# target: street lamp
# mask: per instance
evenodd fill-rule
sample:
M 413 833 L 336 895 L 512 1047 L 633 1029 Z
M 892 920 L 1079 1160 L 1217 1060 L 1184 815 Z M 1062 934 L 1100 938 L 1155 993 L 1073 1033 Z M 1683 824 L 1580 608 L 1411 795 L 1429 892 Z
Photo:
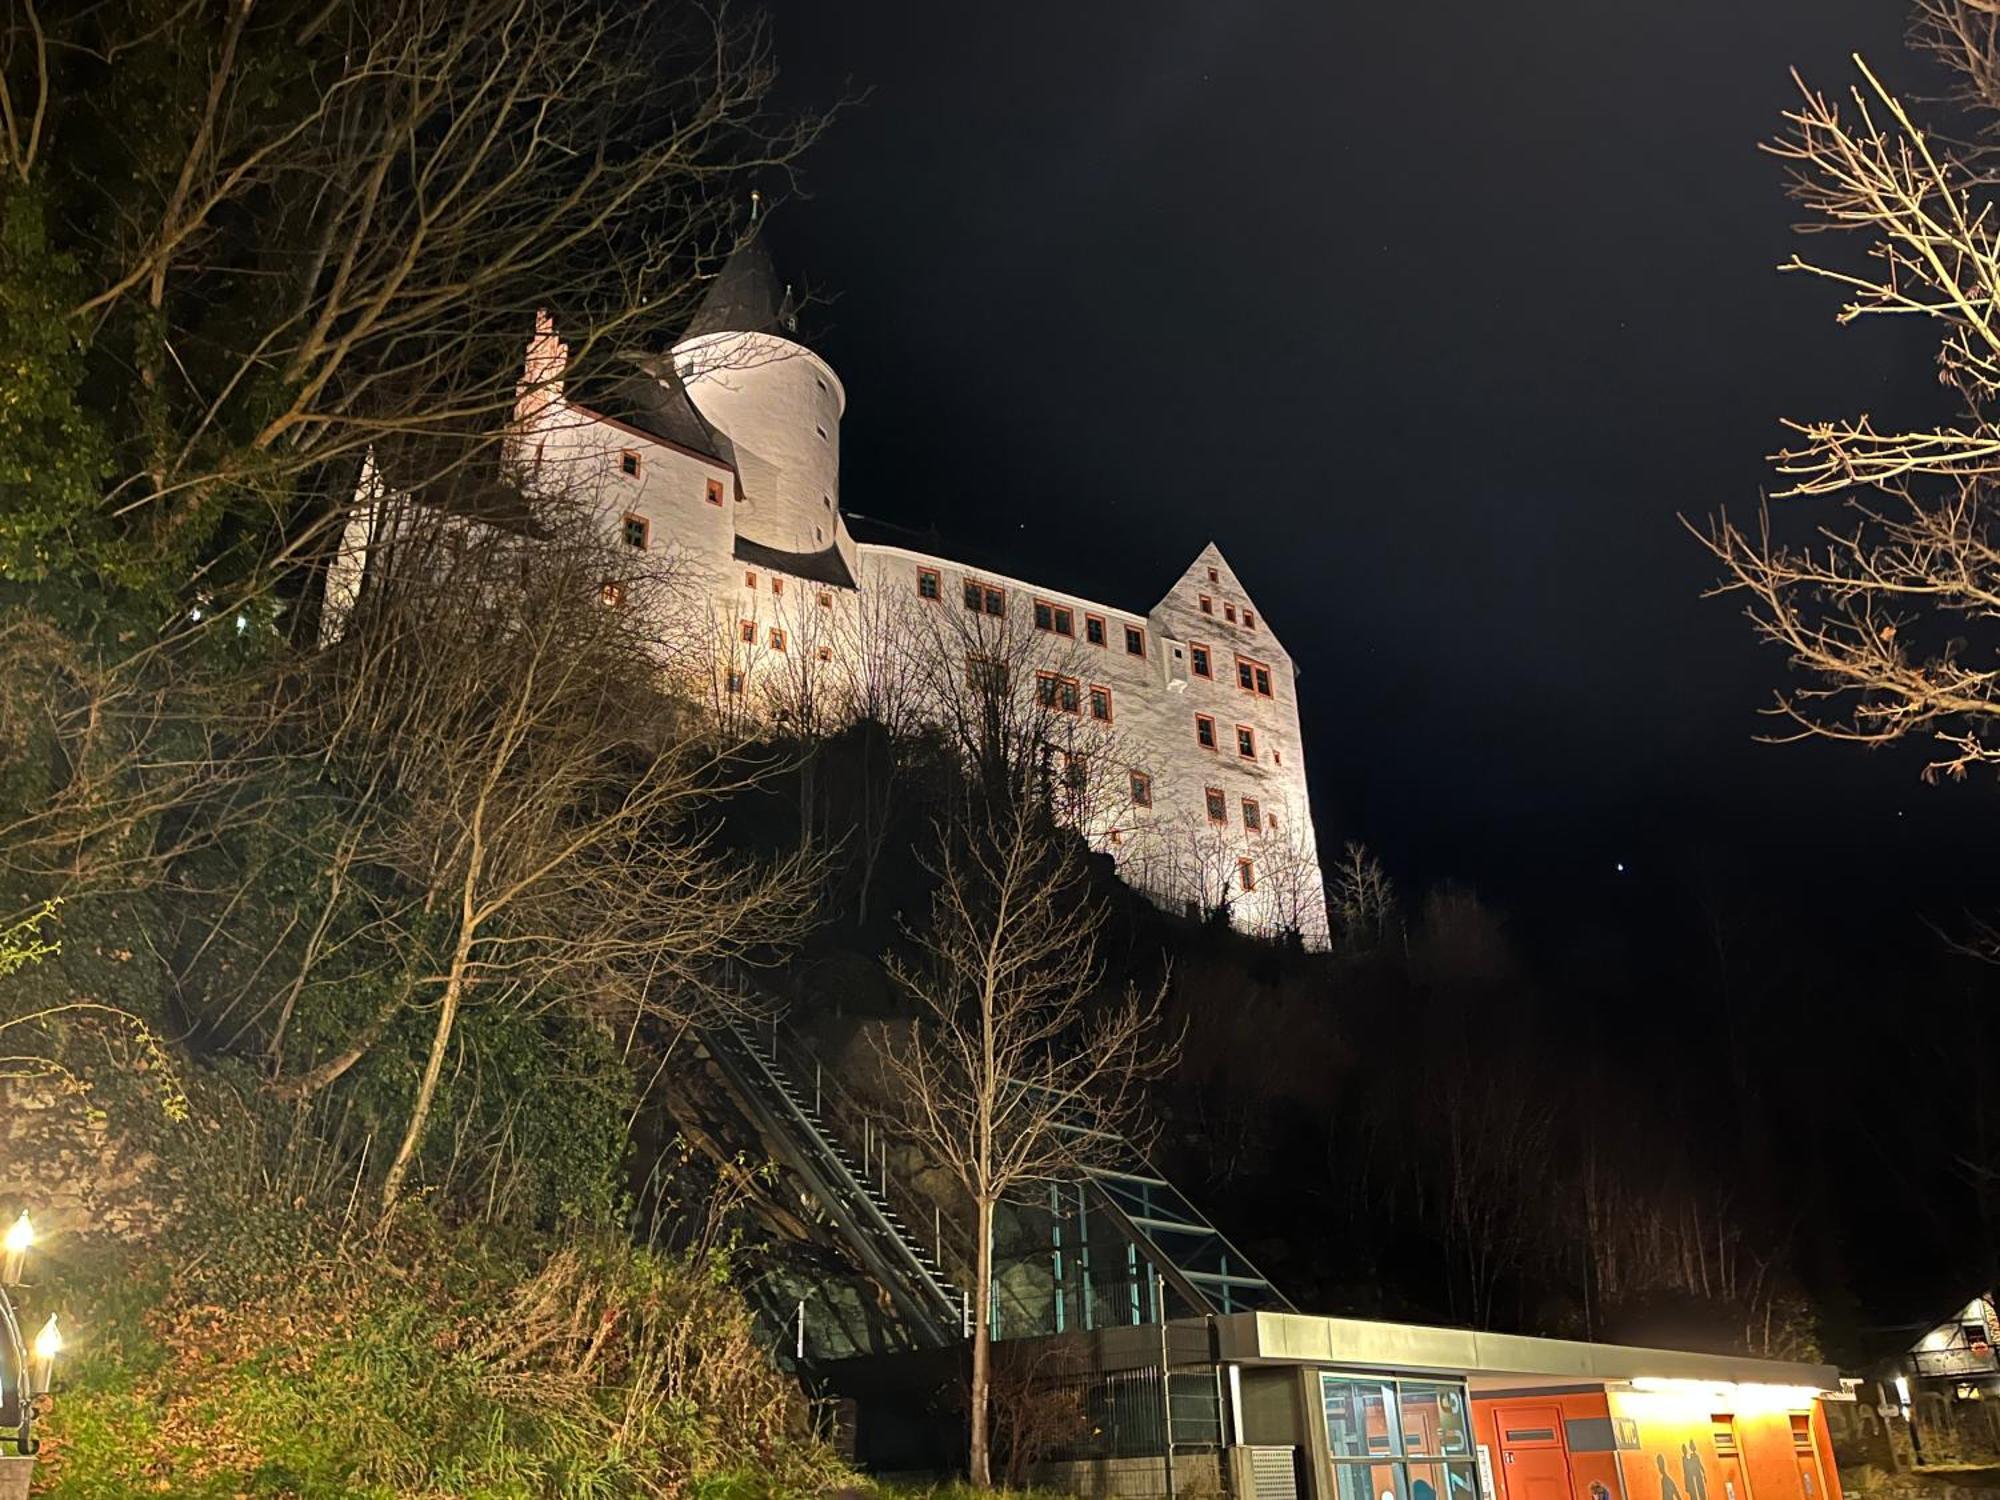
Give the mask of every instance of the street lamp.
M 63 1344 L 56 1317 L 51 1315 L 34 1341 L 32 1364 L 29 1349 L 22 1338 L 13 1295 L 21 1282 L 26 1256 L 35 1242 L 35 1229 L 27 1212 L 23 1211 L 0 1237 L 0 1500 L 26 1500 L 35 1460 L 36 1442 L 32 1431 L 35 1399 L 48 1390 L 55 1359 Z

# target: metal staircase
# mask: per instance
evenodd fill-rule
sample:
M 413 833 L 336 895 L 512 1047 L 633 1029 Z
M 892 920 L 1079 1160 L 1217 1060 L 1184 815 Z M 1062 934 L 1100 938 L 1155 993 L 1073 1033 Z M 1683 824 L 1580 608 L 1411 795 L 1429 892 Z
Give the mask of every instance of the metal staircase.
M 968 1298 L 946 1275 L 933 1248 L 906 1223 L 890 1200 L 886 1170 L 876 1179 L 826 1124 L 817 1086 L 809 1096 L 781 1057 L 775 1026 L 762 1035 L 733 1020 L 703 1033 L 706 1050 L 756 1117 L 761 1131 L 830 1217 L 871 1276 L 886 1293 L 920 1345 L 943 1347 L 963 1342 L 967 1332 Z

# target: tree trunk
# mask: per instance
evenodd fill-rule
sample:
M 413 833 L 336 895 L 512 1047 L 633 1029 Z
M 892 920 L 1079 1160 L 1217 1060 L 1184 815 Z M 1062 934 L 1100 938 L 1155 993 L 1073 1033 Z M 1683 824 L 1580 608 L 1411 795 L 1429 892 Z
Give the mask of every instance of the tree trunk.
M 990 1319 L 991 1305 L 993 1203 L 984 1199 L 978 1203 L 976 1222 L 974 1306 L 969 1413 L 968 1477 L 974 1488 L 991 1488 L 990 1437 L 990 1392 L 991 1374 Z
M 462 992 L 471 943 L 470 928 L 462 928 L 453 956 L 428 1058 L 406 1131 L 385 1180 L 382 1193 L 382 1206 L 385 1214 L 395 1205 L 423 1135 L 449 1045 Z

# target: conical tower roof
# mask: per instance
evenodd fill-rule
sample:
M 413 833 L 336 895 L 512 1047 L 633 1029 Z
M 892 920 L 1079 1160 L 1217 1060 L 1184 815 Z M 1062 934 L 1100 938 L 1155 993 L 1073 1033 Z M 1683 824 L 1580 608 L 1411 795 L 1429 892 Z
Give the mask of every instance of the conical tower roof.
M 682 336 L 684 341 L 705 335 L 726 332 L 765 333 L 797 341 L 797 318 L 790 292 L 779 279 L 759 225 L 741 241 L 710 284 Z

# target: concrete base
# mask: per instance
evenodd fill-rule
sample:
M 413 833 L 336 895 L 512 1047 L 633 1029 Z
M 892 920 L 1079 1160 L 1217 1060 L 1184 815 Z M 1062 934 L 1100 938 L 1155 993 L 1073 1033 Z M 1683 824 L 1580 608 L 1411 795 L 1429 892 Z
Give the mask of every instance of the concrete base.
M 0 1456 L 0 1500 L 27 1500 L 35 1462 L 34 1456 Z

